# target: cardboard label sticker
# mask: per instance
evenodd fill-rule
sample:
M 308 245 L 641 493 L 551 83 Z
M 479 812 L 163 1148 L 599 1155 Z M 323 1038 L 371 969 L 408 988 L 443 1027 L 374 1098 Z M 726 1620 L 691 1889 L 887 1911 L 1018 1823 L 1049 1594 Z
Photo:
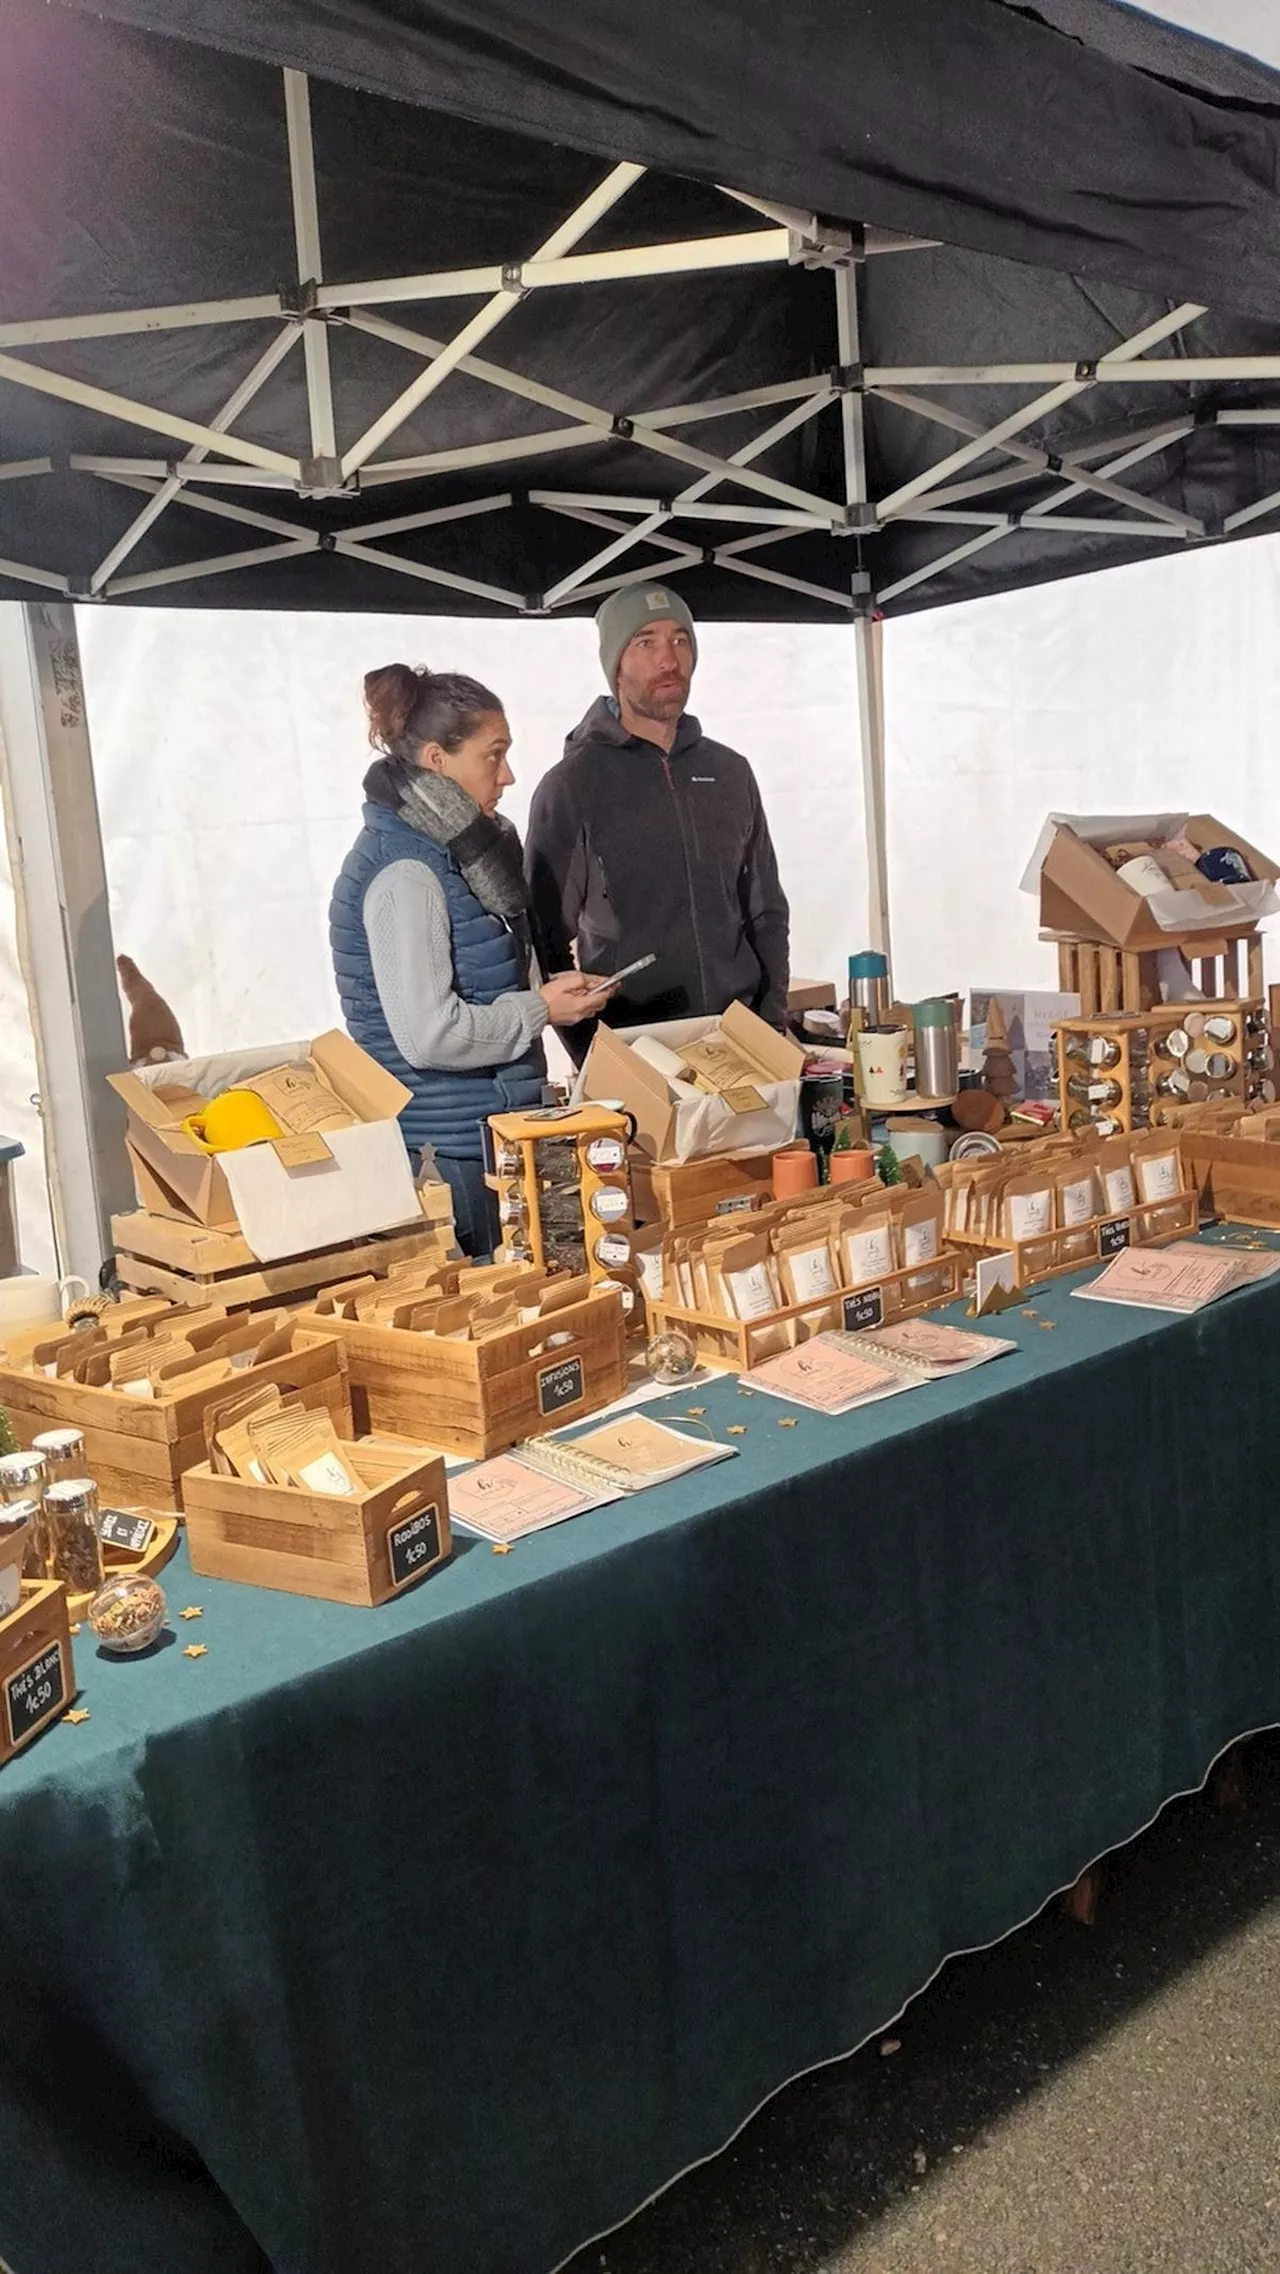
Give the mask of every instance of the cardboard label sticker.
M 876 1285 L 858 1291 L 845 1297 L 843 1303 L 844 1331 L 855 1332 L 880 1326 L 883 1322 L 884 1313 L 883 1290 Z
M 392 1584 L 402 1588 L 440 1559 L 441 1548 L 438 1504 L 434 1504 L 390 1527 L 386 1537 Z
M 61 1639 L 50 1644 L 25 1667 L 7 1679 L 4 1685 L 5 1708 L 11 1745 L 18 1747 L 32 1737 L 63 1708 L 68 1698 L 66 1666 Z
M 538 1411 L 544 1417 L 581 1402 L 585 1395 L 584 1363 L 580 1356 L 541 1369 L 536 1376 Z
M 99 1513 L 98 1526 L 99 1537 L 103 1545 L 116 1547 L 132 1554 L 143 1554 L 150 1544 L 155 1528 L 153 1522 L 146 1516 L 113 1509 L 104 1509 Z
M 1119 1219 L 1101 1226 L 1099 1234 L 1099 1254 L 1103 1257 L 1111 1257 L 1130 1246 L 1130 1225 L 1127 1219 Z

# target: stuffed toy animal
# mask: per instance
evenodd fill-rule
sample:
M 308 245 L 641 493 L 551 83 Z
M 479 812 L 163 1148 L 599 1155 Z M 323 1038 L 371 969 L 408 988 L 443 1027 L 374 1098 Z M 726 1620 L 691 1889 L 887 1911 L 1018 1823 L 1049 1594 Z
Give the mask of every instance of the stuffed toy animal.
M 129 1006 L 129 1054 L 131 1064 L 160 1063 L 184 1058 L 186 1053 L 180 1028 L 169 1006 L 128 956 L 120 955 L 116 958 L 121 990 Z

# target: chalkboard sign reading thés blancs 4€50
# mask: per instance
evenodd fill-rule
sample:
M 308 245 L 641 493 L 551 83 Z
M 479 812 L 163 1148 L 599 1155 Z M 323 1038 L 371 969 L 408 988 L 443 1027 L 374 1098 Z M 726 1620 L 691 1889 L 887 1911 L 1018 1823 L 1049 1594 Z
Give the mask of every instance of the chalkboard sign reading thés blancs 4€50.
M 55 1638 L 26 1666 L 6 1679 L 4 1685 L 4 1703 L 11 1747 L 19 1747 L 32 1737 L 60 1712 L 68 1700 L 67 1671 L 62 1642 Z

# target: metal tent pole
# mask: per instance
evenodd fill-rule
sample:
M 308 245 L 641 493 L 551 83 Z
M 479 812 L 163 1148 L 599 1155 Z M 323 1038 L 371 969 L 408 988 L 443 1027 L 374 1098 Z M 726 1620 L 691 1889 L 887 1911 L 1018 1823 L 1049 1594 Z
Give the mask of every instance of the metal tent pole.
M 868 927 L 871 946 L 891 961 L 884 761 L 884 716 L 881 624 L 876 620 L 869 573 L 859 570 L 853 581 L 856 613 L 854 627 L 859 743 L 863 784 L 868 873 Z M 841 404 L 846 506 L 854 509 L 865 505 L 868 497 L 863 395 L 856 383 L 845 388 Z M 857 262 L 853 260 L 835 270 L 839 362 L 846 373 L 855 373 L 861 362 Z
M 0 768 L 17 906 L 19 948 L 35 1031 L 43 1124 L 59 1264 L 95 1285 L 101 1261 L 111 1252 L 110 1215 L 133 1206 L 121 1108 L 104 1079 L 127 1063 L 74 611 L 67 603 L 0 604 Z

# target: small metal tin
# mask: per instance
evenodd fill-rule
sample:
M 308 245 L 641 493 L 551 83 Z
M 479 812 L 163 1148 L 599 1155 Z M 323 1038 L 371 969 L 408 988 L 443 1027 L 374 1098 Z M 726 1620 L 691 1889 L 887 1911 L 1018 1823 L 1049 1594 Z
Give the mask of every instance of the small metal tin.
M 1264 1079 L 1253 1086 L 1251 1093 L 1255 1100 L 1270 1105 L 1276 1101 L 1277 1089 L 1275 1082 L 1269 1079 Z
M 593 1251 L 597 1261 L 611 1271 L 627 1266 L 631 1260 L 631 1244 L 626 1235 L 618 1232 L 606 1232 L 595 1242 Z
M 1182 1023 L 1186 1033 L 1193 1038 L 1199 1037 L 1205 1030 L 1205 1014 L 1197 1011 L 1192 1011 L 1187 1013 Z
M 1164 1039 L 1164 1048 L 1167 1054 L 1179 1059 L 1184 1057 L 1189 1047 L 1189 1038 L 1185 1027 L 1175 1027 L 1168 1032 Z
M 1001 1148 L 998 1139 L 991 1133 L 976 1131 L 959 1136 L 950 1148 L 948 1158 L 952 1161 L 961 1161 L 1000 1155 Z M 1086 1114 L 1083 1118 L 1087 1121 L 1091 1118 Z
M 1219 1082 L 1231 1079 L 1237 1071 L 1237 1060 L 1223 1052 L 1216 1052 L 1209 1055 L 1205 1069 L 1211 1080 Z
M 1264 1045 L 1250 1050 L 1247 1060 L 1248 1067 L 1252 1070 L 1261 1073 L 1270 1073 L 1275 1067 L 1275 1054 L 1269 1045 Z
M 623 1314 L 628 1317 L 634 1311 L 636 1300 L 635 1290 L 624 1282 L 613 1278 L 600 1281 L 600 1285 L 616 1288 L 621 1295 Z
M 32 1440 L 32 1450 L 41 1454 L 46 1461 L 47 1479 L 50 1484 L 83 1475 L 86 1467 L 85 1442 L 82 1431 L 73 1427 L 62 1427 L 43 1432 Z
M 1203 1075 L 1208 1069 L 1210 1054 L 1202 1046 L 1196 1045 L 1187 1051 L 1183 1063 L 1186 1071 L 1194 1075 Z
M 591 1139 L 586 1147 L 586 1162 L 596 1173 L 616 1173 L 626 1166 L 626 1150 L 622 1138 L 605 1134 Z
M 1235 1019 L 1222 1014 L 1216 1014 L 1206 1018 L 1204 1022 L 1204 1034 L 1213 1041 L 1224 1043 L 1234 1041 L 1236 1034 L 1236 1024 Z

